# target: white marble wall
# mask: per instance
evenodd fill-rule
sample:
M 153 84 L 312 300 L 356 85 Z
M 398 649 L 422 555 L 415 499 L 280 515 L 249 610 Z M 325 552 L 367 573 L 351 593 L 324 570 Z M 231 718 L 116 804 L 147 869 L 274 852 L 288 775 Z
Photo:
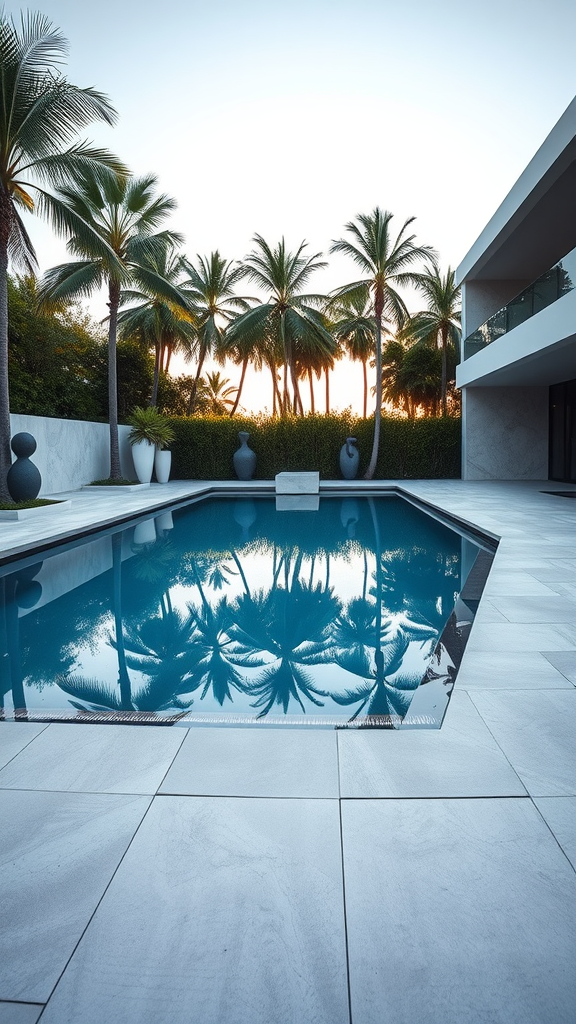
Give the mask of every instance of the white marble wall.
M 109 428 L 107 424 L 90 422 L 11 414 L 11 436 L 21 431 L 27 431 L 37 439 L 37 449 L 32 458 L 42 477 L 41 495 L 57 493 L 76 489 L 96 479 L 101 479 L 109 476 Z M 123 476 L 131 479 L 135 478 L 130 446 L 128 440 L 129 426 L 119 426 L 121 467 Z
M 463 389 L 463 422 L 462 477 L 467 480 L 548 480 L 548 387 L 468 387 Z

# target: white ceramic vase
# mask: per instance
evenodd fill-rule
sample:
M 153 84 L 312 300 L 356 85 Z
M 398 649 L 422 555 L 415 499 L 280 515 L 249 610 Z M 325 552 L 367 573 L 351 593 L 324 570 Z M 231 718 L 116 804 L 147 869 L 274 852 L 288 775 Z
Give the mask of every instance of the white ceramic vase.
M 155 543 L 157 538 L 155 521 L 153 518 L 138 522 L 134 529 L 133 543 L 136 548 L 140 548 L 144 546 L 149 546 Z
M 156 449 L 154 460 L 154 467 L 156 478 L 158 483 L 163 484 L 167 483 L 169 479 L 171 466 L 171 451 Z
M 142 440 L 132 445 L 132 454 L 136 475 L 140 483 L 145 484 L 149 484 L 151 480 L 152 472 L 154 465 L 155 445 L 146 440 Z

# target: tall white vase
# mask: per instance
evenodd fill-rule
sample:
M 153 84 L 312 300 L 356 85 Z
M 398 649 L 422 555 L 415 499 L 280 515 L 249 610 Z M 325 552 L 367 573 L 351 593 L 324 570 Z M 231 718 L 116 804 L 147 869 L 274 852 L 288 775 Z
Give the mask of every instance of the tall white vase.
M 140 483 L 145 484 L 150 484 L 154 462 L 155 450 L 155 445 L 146 440 L 142 440 L 132 445 L 132 454 L 136 475 Z
M 156 478 L 158 483 L 163 484 L 167 483 L 169 479 L 171 466 L 171 451 L 167 450 L 162 450 L 156 449 L 154 460 L 154 467 Z

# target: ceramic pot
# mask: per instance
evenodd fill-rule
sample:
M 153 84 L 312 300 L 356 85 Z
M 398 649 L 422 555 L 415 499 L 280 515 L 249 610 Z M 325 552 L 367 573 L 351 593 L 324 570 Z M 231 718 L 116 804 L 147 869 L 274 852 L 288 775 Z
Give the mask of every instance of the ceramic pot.
M 340 452 L 340 467 L 343 478 L 347 480 L 355 479 L 358 471 L 359 461 L 359 453 L 356 447 L 356 438 L 352 437 L 348 437 Z
M 160 484 L 166 484 L 169 480 L 171 465 L 171 451 L 167 450 L 162 450 L 156 449 L 154 460 L 154 469 L 157 481 Z
M 157 517 L 155 521 L 157 534 L 159 538 L 164 537 L 174 526 L 172 513 L 168 512 Z
M 149 484 L 151 480 L 152 472 L 154 465 L 155 450 L 155 445 L 148 441 L 142 440 L 132 445 L 132 454 L 136 476 L 140 483 L 145 484 Z
M 153 518 L 138 522 L 134 529 L 133 545 L 138 548 L 145 546 L 149 546 L 155 543 L 157 538 L 155 522 Z
M 253 450 L 249 448 L 247 442 L 249 437 L 249 433 L 241 430 L 238 435 L 241 443 L 239 448 L 234 454 L 233 459 L 234 467 L 237 477 L 241 480 L 249 480 L 253 477 L 256 466 L 256 455 Z

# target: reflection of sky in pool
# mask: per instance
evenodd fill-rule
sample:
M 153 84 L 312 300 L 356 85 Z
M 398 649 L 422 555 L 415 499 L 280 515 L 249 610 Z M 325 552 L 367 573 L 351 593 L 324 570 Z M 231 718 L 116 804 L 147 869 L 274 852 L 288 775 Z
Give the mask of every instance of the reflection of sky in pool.
M 38 563 L 23 568 L 14 563 L 2 580 L 3 603 L 0 635 L 6 715 L 17 709 L 71 716 L 84 712 L 143 712 L 185 716 L 182 720 L 322 724 L 440 724 L 453 682 L 453 670 L 438 643 L 477 551 L 476 546 L 399 497 L 338 497 L 321 497 L 319 511 L 276 511 L 273 497 L 208 499 L 44 554 Z M 406 714 L 417 691 L 411 715 Z

